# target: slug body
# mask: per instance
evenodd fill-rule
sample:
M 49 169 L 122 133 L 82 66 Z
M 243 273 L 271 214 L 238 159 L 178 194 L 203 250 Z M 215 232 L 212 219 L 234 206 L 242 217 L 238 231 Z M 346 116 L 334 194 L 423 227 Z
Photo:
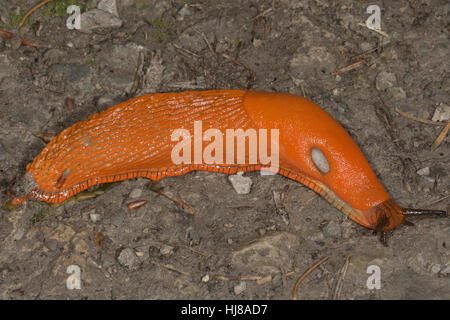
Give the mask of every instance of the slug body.
M 178 176 L 194 170 L 204 170 L 231 174 L 241 171 L 247 172 L 267 168 L 268 164 L 261 161 L 260 157 L 255 161 L 251 161 L 249 152 L 245 152 L 245 161 L 237 162 L 238 146 L 233 142 L 231 161 L 214 162 L 198 161 L 194 151 L 197 141 L 183 152 L 190 152 L 192 163 L 174 163 L 173 151 L 185 137 L 195 136 L 199 122 L 203 133 L 212 132 L 209 141 L 224 138 L 226 130 L 278 130 L 279 138 L 276 147 L 279 154 L 277 173 L 304 184 L 321 195 L 351 219 L 368 228 L 383 232 L 391 229 L 404 222 L 404 214 L 412 210 L 400 207 L 393 202 L 377 178 L 357 145 L 339 123 L 317 105 L 303 98 L 288 94 L 233 90 L 214 90 L 210 91 L 152 94 L 131 99 L 92 116 L 64 130 L 49 143 L 27 168 L 27 177 L 34 185 L 25 197 L 14 199 L 13 204 L 29 198 L 58 203 L 96 184 L 141 177 L 157 180 L 167 176 Z M 212 156 L 228 155 L 231 142 L 225 139 L 222 144 L 217 144 Z M 201 151 L 206 152 L 209 144 L 202 140 Z M 269 141 L 267 154 L 276 149 Z M 174 132 L 181 132 L 174 140 Z M 434 211 L 425 213 L 443 213 Z

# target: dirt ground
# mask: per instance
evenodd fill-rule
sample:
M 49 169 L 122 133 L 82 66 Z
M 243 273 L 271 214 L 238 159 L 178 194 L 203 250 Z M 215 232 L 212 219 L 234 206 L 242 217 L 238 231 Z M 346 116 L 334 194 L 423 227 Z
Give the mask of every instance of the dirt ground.
M 444 127 L 408 119 L 396 112 L 396 108 L 416 117 L 431 120 L 437 107 L 445 106 L 450 102 L 449 53 L 449 1 L 407 1 L 243 0 L 212 1 L 194 0 L 155 1 L 131 0 L 118 1 L 118 17 L 108 16 L 98 26 L 82 26 L 83 31 L 67 29 L 65 7 L 69 4 L 82 4 L 82 14 L 96 9 L 99 1 L 66 1 L 46 5 L 32 14 L 21 29 L 17 26 L 21 16 L 38 1 L 32 0 L 0 0 L 1 28 L 38 44 L 39 48 L 22 44 L 18 37 L 0 40 L 0 203 L 7 203 L 7 190 L 25 174 L 25 167 L 46 146 L 38 134 L 54 134 L 94 113 L 143 93 L 209 89 L 247 89 L 283 92 L 304 96 L 320 105 L 345 127 L 358 144 L 393 199 L 403 206 L 449 210 L 450 146 L 446 138 L 434 152 L 429 149 Z M 171 200 L 149 189 L 145 179 L 128 180 L 99 192 L 97 197 L 66 202 L 58 207 L 32 200 L 13 211 L 0 208 L 0 299 L 290 299 L 296 279 L 314 263 L 328 255 L 328 260 L 309 275 L 299 287 L 299 299 L 395 299 L 450 299 L 450 218 L 431 218 L 413 219 L 415 226 L 398 228 L 389 239 L 389 247 L 384 247 L 372 232 L 350 220 L 309 189 L 281 176 L 262 176 L 258 173 L 245 174 L 253 181 L 250 194 L 237 194 L 226 175 L 194 171 L 184 176 L 160 180 L 163 190 L 188 203 L 195 211 L 194 215 L 187 213 Z M 382 35 L 364 26 L 369 15 L 365 9 L 371 4 L 380 5 Z M 70 265 L 79 266 L 82 288 L 69 290 L 66 285 Z M 283 203 L 289 215 L 288 226 L 277 213 L 272 192 L 283 189 Z M 368 286 L 368 266 L 380 267 L 380 289 Z M 136 200 L 149 200 L 143 207 L 130 211 L 126 204 Z M 332 73 L 354 63 L 354 69 Z

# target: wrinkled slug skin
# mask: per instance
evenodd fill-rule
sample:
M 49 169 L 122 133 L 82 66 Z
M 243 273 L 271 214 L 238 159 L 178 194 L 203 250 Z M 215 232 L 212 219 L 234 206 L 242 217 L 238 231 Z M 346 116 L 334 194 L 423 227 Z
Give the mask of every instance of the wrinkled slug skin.
M 176 165 L 172 162 L 171 151 L 178 141 L 171 141 L 171 135 L 174 129 L 187 129 L 193 135 L 193 122 L 201 119 L 203 132 L 210 128 L 216 128 L 225 133 L 226 129 L 279 129 L 279 174 L 298 181 L 313 189 L 355 221 L 369 228 L 375 228 L 378 222 L 373 209 L 390 198 L 378 180 L 358 147 L 345 130 L 329 115 L 317 105 L 303 98 L 289 94 L 231 90 L 213 90 L 211 91 L 151 94 L 129 100 L 90 117 L 64 130 L 49 143 L 27 168 L 27 172 L 34 180 L 37 186 L 28 197 L 50 202 L 60 202 L 93 185 L 138 177 L 145 177 L 155 180 L 168 176 L 181 175 L 193 170 L 204 170 L 228 173 L 259 170 L 262 166 L 258 163 L 235 165 L 182 164 Z M 317 148 L 322 152 L 329 164 L 329 172 L 323 174 L 316 167 L 311 157 L 311 148 Z M 397 220 L 390 228 L 402 222 Z
M 31 174 L 40 190 L 32 196 L 50 202 L 59 202 L 95 184 L 123 180 L 136 177 L 147 177 L 154 180 L 167 176 L 180 175 L 192 170 L 205 169 L 200 165 L 174 165 L 171 159 L 171 151 L 178 141 L 171 141 L 171 133 L 177 129 L 188 129 L 193 136 L 193 123 L 197 120 L 202 120 L 203 132 L 209 128 L 216 128 L 223 131 L 227 128 L 246 128 L 250 126 L 250 120 L 242 107 L 245 91 L 233 90 L 152 94 L 131 99 L 92 116 L 64 130 L 49 143 L 27 168 L 27 173 Z M 212 171 L 227 172 L 227 168 L 221 169 L 211 168 Z

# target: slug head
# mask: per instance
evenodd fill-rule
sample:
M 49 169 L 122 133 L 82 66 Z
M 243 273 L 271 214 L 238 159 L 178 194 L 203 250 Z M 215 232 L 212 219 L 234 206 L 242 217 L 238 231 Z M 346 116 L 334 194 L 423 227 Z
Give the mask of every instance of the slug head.
M 32 193 L 32 191 L 38 188 L 37 184 L 33 178 L 29 173 L 24 173 L 26 174 L 22 176 L 22 178 L 15 182 L 15 184 L 11 186 L 11 189 L 8 196 L 9 196 L 12 204 L 16 205 L 26 201 Z M 24 195 L 22 196 L 14 197 L 14 195 Z
M 406 223 L 405 216 L 413 214 L 446 214 L 442 211 L 404 209 L 393 202 L 373 171 L 360 149 L 342 126 L 321 108 L 312 102 L 303 98 L 289 94 L 249 92 L 246 97 L 245 107 L 252 120 L 261 128 L 278 128 L 280 136 L 280 167 L 295 173 L 295 179 L 303 183 L 321 195 L 351 219 L 364 226 L 383 234 L 401 224 Z
M 405 208 L 398 205 L 390 199 L 389 199 L 363 213 L 372 217 L 376 217 L 376 226 L 374 229 L 377 233 L 381 242 L 385 245 L 387 245 L 387 237 L 390 231 L 399 225 L 403 224 L 409 226 L 413 226 L 414 224 L 405 218 L 408 217 L 431 216 L 443 217 L 447 216 L 447 211 Z

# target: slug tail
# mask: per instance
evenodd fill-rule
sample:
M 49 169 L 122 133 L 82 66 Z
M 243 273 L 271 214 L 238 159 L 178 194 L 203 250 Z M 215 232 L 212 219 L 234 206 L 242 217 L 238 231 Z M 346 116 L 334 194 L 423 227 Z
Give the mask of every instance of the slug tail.
M 35 180 L 31 174 L 25 172 L 25 174 L 20 181 L 18 181 L 10 195 L 8 195 L 12 204 L 17 205 L 26 201 L 32 198 L 35 198 L 35 191 L 39 189 L 37 184 Z M 22 196 L 15 196 L 17 195 L 24 195 Z
M 21 203 L 26 202 L 28 199 L 28 195 L 26 195 L 22 197 L 16 197 L 12 199 L 11 198 L 11 203 L 15 205 L 17 205 Z

